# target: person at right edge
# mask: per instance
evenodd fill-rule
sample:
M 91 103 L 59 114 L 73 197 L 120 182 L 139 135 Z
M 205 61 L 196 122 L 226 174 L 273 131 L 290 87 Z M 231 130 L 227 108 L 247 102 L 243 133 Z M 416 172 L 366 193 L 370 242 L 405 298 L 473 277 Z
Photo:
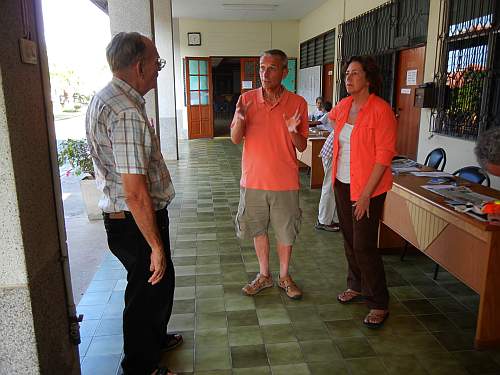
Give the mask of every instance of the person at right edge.
M 376 328 L 382 326 L 389 314 L 388 306 L 389 298 L 382 258 L 377 247 L 378 228 L 387 191 L 391 189 L 393 181 L 390 165 L 393 157 L 396 153 L 397 123 L 390 105 L 377 95 L 383 80 L 374 58 L 355 56 L 348 61 L 345 73 L 345 84 L 349 96 L 338 103 L 330 113 L 330 119 L 335 125 L 335 134 L 333 152 L 332 177 L 340 227 L 344 238 L 344 247 L 348 264 L 347 289 L 337 296 L 337 300 L 341 303 L 365 301 L 370 311 L 362 321 L 368 328 Z

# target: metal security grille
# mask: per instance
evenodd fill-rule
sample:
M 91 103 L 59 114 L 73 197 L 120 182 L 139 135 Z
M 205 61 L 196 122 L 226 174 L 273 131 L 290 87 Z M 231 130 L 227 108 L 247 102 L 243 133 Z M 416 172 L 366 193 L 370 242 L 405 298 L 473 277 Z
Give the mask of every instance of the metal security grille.
M 300 44 L 300 69 L 306 68 L 319 65 L 323 65 L 329 63 L 334 63 L 335 59 L 335 31 L 332 30 Z
M 344 84 L 342 70 L 346 62 L 354 55 L 371 55 L 378 61 L 384 78 L 381 96 L 392 104 L 394 97 L 395 63 L 396 49 L 404 47 L 414 47 L 425 42 L 427 38 L 427 29 L 429 9 L 429 0 L 392 0 L 366 13 L 345 22 L 340 25 L 338 38 L 340 54 L 337 65 L 339 71 L 337 83 L 339 100 L 347 95 Z
M 437 106 L 431 113 L 430 131 L 451 136 L 468 139 L 475 139 L 482 130 L 488 127 L 500 125 L 499 117 L 500 113 L 500 64 L 498 60 L 500 53 L 498 20 L 500 5 L 496 0 L 443 0 L 441 4 L 441 19 L 439 40 L 441 52 L 436 65 L 435 82 L 437 89 Z
M 403 0 L 399 0 L 396 4 L 398 17 L 397 18 L 397 30 L 395 42 L 395 47 L 413 46 L 425 43 L 427 38 L 427 34 L 429 10 L 429 1 Z

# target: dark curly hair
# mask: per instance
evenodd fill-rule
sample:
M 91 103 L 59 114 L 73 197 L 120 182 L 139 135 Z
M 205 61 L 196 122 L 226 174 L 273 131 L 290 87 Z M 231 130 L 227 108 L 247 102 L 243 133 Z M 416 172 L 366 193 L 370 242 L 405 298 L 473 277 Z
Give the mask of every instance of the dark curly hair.
M 366 78 L 369 82 L 369 92 L 379 95 L 382 85 L 382 77 L 379 66 L 373 57 L 369 56 L 352 56 L 347 62 L 344 66 L 343 71 L 344 80 L 345 78 L 346 72 L 349 65 L 353 62 L 358 62 L 362 66 L 364 73 L 365 71 Z

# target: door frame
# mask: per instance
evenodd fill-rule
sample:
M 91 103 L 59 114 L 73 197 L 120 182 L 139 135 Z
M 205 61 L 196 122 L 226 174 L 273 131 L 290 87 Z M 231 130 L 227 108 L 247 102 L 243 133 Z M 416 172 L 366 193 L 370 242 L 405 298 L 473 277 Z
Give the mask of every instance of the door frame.
M 188 128 L 188 139 L 213 138 L 214 131 L 213 122 L 213 93 L 212 74 L 210 57 L 204 57 L 184 56 L 185 75 L 186 101 Z M 209 132 L 206 137 L 202 136 L 193 136 L 193 130 L 191 124 L 191 119 L 192 111 L 197 110 L 199 111 L 200 121 L 201 122 L 203 118 L 201 104 L 195 105 L 191 105 L 191 94 L 190 79 L 189 62 L 194 60 L 201 61 L 207 61 L 208 91 L 208 116 L 210 125 L 209 128 Z M 201 102 L 201 95 L 200 97 L 200 104 Z

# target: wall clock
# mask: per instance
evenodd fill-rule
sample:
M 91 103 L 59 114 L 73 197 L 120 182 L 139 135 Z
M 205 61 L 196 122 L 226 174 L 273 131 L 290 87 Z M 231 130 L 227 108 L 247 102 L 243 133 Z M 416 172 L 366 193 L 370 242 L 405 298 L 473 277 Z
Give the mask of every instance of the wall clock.
M 188 46 L 200 46 L 201 44 L 201 33 L 199 32 L 188 32 Z

